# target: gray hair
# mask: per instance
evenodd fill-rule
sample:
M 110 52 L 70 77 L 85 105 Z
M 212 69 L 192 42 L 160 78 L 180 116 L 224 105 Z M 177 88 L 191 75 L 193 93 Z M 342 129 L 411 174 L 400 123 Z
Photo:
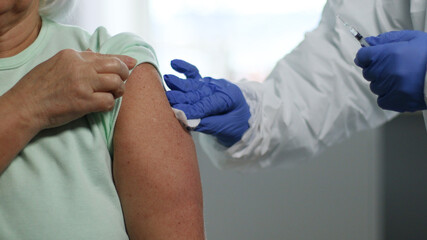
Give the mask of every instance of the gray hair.
M 63 20 L 69 16 L 76 5 L 77 1 L 78 0 L 39 0 L 39 13 L 41 16 L 56 20 Z

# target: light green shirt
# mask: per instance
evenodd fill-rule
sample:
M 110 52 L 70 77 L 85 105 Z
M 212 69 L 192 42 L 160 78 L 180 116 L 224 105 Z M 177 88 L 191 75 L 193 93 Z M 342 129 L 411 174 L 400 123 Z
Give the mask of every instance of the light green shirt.
M 97 240 L 114 240 L 127 239 L 122 211 L 112 177 L 112 139 L 115 122 L 120 105 L 120 98 L 111 112 L 90 114 L 61 127 L 42 131 L 22 150 L 0 177 L 0 239 L 9 239 L 76 240 L 80 239 Z M 152 48 L 138 37 L 128 33 L 119 34 L 111 37 L 104 28 L 99 28 L 91 35 L 79 27 L 67 26 L 44 19 L 39 36 L 31 46 L 16 56 L 0 59 L 0 94 L 4 94 L 28 72 L 42 62 L 50 58 L 62 49 L 72 49 L 83 51 L 89 48 L 96 52 L 127 55 L 137 59 L 138 63 L 147 62 L 157 66 L 156 56 Z

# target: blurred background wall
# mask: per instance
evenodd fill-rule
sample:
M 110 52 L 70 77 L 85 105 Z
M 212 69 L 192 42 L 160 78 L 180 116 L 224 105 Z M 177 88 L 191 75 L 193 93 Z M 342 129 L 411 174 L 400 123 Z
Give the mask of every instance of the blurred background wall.
M 427 178 L 427 138 L 421 115 L 401 115 L 380 129 L 358 133 L 350 139 L 329 149 L 320 156 L 293 168 L 266 169 L 256 173 L 244 173 L 217 170 L 200 151 L 199 159 L 204 190 L 207 239 L 224 240 L 274 240 L 287 239 L 310 240 L 326 240 L 427 239 L 427 192 L 426 188 Z M 155 47 L 162 73 L 173 73 L 168 63 L 175 58 L 182 58 L 197 65 L 202 74 L 237 81 L 244 78 L 254 81 L 263 81 L 277 60 L 293 49 L 304 38 L 304 33 L 311 30 L 317 25 L 325 0 L 266 0 L 262 1 L 222 0 L 213 1 L 177 0 L 80 0 L 79 6 L 68 22 L 79 25 L 91 32 L 100 25 L 106 26 L 112 34 L 126 31 L 138 34 Z

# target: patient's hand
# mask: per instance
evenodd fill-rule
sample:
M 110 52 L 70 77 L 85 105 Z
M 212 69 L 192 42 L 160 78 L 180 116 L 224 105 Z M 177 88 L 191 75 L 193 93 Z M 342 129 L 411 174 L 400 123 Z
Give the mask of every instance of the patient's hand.
M 40 64 L 28 73 L 11 89 L 0 97 L 0 174 L 12 160 L 38 132 L 46 128 L 56 127 L 67 123 L 91 112 L 104 111 L 111 109 L 114 105 L 114 98 L 123 95 L 123 81 L 127 79 L 129 74 L 129 69 L 133 68 L 136 62 L 133 58 L 119 55 L 104 55 L 91 52 L 79 52 L 72 50 L 63 50 L 48 60 Z
M 135 60 L 129 57 L 118 55 L 106 55 L 95 53 L 90 51 L 80 52 L 69 49 L 61 51 L 50 59 L 40 64 L 27 74 L 10 90 L 9 95 L 15 95 L 15 104 L 21 104 L 23 108 L 32 116 L 32 121 L 38 124 L 38 128 L 42 129 L 59 126 L 83 116 L 87 113 L 111 110 L 114 106 L 114 98 L 121 97 L 124 91 L 123 82 L 129 77 L 129 69 L 133 68 L 135 64 Z

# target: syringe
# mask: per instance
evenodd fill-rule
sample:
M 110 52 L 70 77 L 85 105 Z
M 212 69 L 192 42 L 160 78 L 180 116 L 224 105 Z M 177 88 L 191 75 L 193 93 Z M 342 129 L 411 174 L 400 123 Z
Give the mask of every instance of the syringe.
M 349 29 L 349 30 L 352 35 L 358 40 L 362 47 L 366 47 L 370 46 L 370 45 L 360 33 L 352 26 L 346 22 L 338 15 L 335 16 Z

